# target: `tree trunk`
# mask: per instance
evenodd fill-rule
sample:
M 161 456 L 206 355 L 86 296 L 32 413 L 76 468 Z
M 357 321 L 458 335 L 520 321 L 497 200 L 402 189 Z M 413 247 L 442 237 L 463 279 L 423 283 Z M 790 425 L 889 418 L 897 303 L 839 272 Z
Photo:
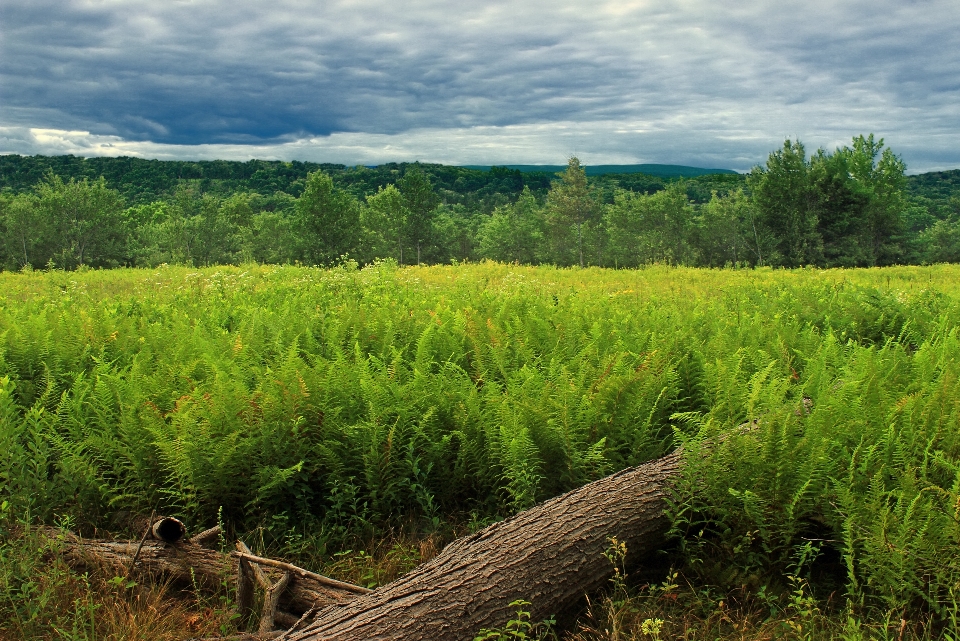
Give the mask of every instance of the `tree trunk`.
M 508 604 L 519 599 L 527 600 L 533 622 L 565 612 L 587 593 L 601 587 L 612 574 L 612 565 L 603 555 L 612 536 L 625 543 L 631 560 L 658 548 L 669 523 L 663 512 L 668 491 L 678 472 L 682 454 L 678 451 L 652 462 L 601 479 L 449 544 L 438 557 L 390 584 L 343 605 L 326 607 L 308 627 L 287 637 L 292 641 L 369 641 L 373 640 L 458 641 L 471 639 L 483 628 L 502 628 L 516 611 Z
M 581 269 L 584 267 L 583 253 L 582 240 L 582 223 L 578 221 L 577 225 L 578 239 L 579 264 Z

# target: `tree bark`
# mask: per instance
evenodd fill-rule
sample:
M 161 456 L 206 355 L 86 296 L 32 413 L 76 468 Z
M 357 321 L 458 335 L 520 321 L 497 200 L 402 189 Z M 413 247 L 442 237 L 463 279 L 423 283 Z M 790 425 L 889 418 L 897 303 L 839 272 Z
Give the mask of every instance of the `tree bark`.
M 310 625 L 286 638 L 292 641 L 371 641 L 375 640 L 454 641 L 470 640 L 483 628 L 502 628 L 516 611 L 508 604 L 520 598 L 530 602 L 531 620 L 536 621 L 565 612 L 587 593 L 603 586 L 614 570 L 603 554 L 613 537 L 626 544 L 630 561 L 659 547 L 670 524 L 664 514 L 666 496 L 678 473 L 682 454 L 678 451 L 652 462 L 601 479 L 449 544 L 439 556 L 388 585 L 341 605 L 324 608 Z

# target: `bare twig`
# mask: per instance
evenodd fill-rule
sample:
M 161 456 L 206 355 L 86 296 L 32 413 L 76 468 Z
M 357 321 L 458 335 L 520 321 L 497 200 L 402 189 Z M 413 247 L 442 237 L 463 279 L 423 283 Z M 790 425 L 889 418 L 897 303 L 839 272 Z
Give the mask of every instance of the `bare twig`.
M 297 622 L 283 633 L 276 641 L 283 641 L 288 638 L 289 635 L 298 630 L 314 616 L 319 609 L 315 606 L 309 609 L 301 616 Z
M 372 592 L 372 590 L 355 585 L 343 582 L 314 573 L 294 565 L 284 562 L 267 558 L 259 557 L 246 552 L 238 552 L 232 552 L 233 556 L 244 559 L 254 564 L 264 565 L 281 569 L 301 577 L 311 579 L 321 584 L 359 594 L 367 594 Z
M 153 510 L 150 517 L 135 553 L 132 559 L 127 572 L 128 579 L 133 571 L 142 549 L 145 542 L 151 533 L 153 522 L 155 515 L 155 510 Z

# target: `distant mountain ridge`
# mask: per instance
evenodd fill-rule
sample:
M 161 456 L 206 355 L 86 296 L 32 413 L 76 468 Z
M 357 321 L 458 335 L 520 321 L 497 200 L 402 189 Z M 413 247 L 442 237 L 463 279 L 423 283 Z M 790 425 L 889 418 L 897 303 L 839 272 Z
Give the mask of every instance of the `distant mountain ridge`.
M 630 165 L 584 165 L 587 176 L 595 176 L 609 174 L 629 174 L 638 173 L 667 178 L 694 177 L 717 174 L 739 174 L 735 170 L 715 168 L 703 168 L 679 165 L 659 164 L 634 164 Z M 567 165 L 464 165 L 464 168 L 488 171 L 493 167 L 502 167 L 527 173 L 541 172 L 546 173 L 557 173 L 565 170 Z

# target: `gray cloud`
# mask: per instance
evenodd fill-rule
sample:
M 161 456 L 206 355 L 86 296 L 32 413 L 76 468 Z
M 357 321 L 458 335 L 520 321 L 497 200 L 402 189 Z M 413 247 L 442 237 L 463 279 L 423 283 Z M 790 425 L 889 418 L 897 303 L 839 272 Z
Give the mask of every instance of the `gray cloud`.
M 557 154 L 577 153 L 596 162 L 678 162 L 748 168 L 788 136 L 800 136 L 810 147 L 843 145 L 854 134 L 873 132 L 885 137 L 914 170 L 960 166 L 960 38 L 960 8 L 954 0 L 845 2 L 743 2 L 732 8 L 704 0 L 661 0 L 578 2 L 389 3 L 366 0 L 315 3 L 291 0 L 264 3 L 251 1 L 108 2 L 43 0 L 19 6 L 2 3 L 0 51 L 0 151 L 47 152 L 77 147 L 77 153 L 124 153 L 180 157 L 255 152 L 278 156 L 359 162 L 414 159 L 454 162 L 558 162 Z M 90 132 L 34 135 L 30 128 Z

